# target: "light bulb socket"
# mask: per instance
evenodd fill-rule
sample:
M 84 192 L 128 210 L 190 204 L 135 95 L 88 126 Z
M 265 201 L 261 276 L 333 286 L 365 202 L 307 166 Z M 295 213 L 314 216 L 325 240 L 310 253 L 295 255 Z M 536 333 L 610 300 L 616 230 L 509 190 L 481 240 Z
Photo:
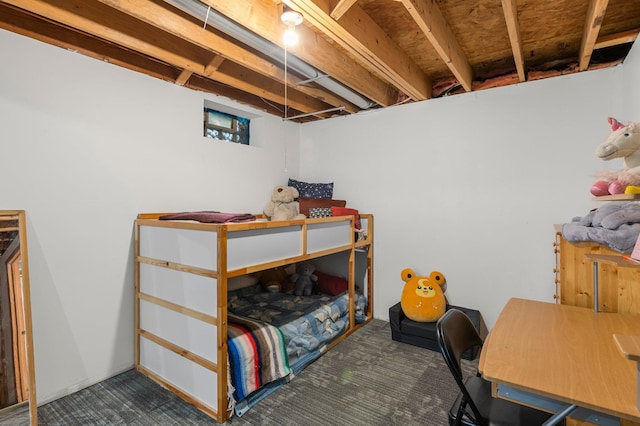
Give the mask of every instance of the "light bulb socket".
M 295 26 L 299 25 L 303 22 L 303 18 L 302 14 L 296 11 L 290 10 L 286 10 L 288 11 L 283 12 L 281 16 L 281 21 L 286 25 L 289 27 L 292 26 L 296 27 Z

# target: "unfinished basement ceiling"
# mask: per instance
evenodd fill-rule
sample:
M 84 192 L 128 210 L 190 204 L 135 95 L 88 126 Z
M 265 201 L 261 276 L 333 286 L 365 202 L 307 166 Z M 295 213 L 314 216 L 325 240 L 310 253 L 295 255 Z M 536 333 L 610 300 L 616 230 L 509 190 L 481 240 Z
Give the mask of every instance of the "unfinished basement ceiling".
M 0 28 L 17 33 L 193 89 L 227 97 L 275 115 L 303 122 L 444 96 L 502 86 L 617 65 L 623 61 L 640 30 L 640 0 L 166 0 L 3 0 L 0 4 Z M 280 17 L 284 7 L 301 13 L 305 19 L 297 29 L 299 43 L 287 49 L 287 74 L 284 70 L 283 24 Z

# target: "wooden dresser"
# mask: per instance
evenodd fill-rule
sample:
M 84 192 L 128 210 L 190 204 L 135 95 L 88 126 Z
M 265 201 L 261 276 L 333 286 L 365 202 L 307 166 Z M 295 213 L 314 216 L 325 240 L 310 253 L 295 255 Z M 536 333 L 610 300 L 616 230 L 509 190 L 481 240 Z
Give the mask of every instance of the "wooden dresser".
M 556 225 L 554 249 L 556 260 L 555 274 L 556 290 L 555 298 L 562 304 L 579 306 L 593 309 L 594 301 L 593 278 L 593 262 L 587 258 L 586 254 L 621 256 L 620 253 L 598 243 L 590 242 L 571 243 L 562 237 L 561 225 Z M 614 262 L 598 262 L 598 280 L 599 284 L 598 305 L 598 311 L 640 314 L 640 268 L 632 268 L 620 266 Z
M 598 243 L 590 242 L 572 243 L 563 238 L 560 225 L 556 225 L 554 248 L 556 263 L 554 271 L 555 275 L 556 290 L 555 299 L 562 304 L 578 306 L 593 309 L 594 305 L 594 263 L 586 254 L 594 255 L 599 258 L 610 256 L 621 257 L 620 253 Z M 609 261 L 598 261 L 598 310 L 604 312 L 616 312 L 636 314 L 640 314 L 640 268 L 621 266 L 621 262 Z M 567 426 L 580 426 L 589 424 L 570 418 L 566 422 Z M 626 426 L 638 425 L 637 423 L 622 419 L 621 425 Z

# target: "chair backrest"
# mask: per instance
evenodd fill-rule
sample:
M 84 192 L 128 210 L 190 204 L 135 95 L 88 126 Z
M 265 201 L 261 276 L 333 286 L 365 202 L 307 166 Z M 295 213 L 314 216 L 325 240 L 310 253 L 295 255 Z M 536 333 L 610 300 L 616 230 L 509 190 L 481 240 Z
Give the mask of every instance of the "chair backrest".
M 461 366 L 461 360 L 463 353 L 472 348 L 478 346 L 482 347 L 483 341 L 470 319 L 461 311 L 456 309 L 449 309 L 437 322 L 436 327 L 439 347 L 444 359 L 464 397 L 463 401 L 469 405 L 478 424 L 483 424 L 482 417 L 476 405 L 465 386 L 463 374 Z

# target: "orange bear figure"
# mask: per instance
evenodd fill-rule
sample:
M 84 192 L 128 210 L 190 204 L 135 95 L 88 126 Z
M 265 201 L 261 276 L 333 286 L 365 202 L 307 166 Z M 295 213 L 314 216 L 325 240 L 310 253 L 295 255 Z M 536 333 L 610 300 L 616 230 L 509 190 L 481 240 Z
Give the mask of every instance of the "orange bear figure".
M 401 277 L 405 284 L 401 297 L 401 308 L 405 315 L 410 319 L 419 322 L 434 322 L 444 315 L 446 308 L 446 299 L 443 292 L 446 291 L 446 281 L 444 276 L 441 272 L 435 271 L 431 272 L 429 277 L 421 276 L 417 276 L 412 269 L 406 268 L 401 273 Z

